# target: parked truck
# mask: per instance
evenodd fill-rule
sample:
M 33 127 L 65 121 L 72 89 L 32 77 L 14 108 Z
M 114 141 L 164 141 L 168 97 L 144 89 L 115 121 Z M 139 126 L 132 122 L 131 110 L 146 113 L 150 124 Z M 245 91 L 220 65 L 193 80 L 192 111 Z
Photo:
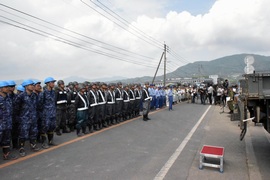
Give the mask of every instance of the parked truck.
M 238 98 L 238 105 L 240 116 L 240 126 L 241 130 L 240 139 L 241 141 L 243 139 L 247 130 L 247 121 L 252 120 L 255 124 L 262 123 L 267 132 L 270 133 L 270 72 L 255 72 L 255 71 L 251 74 L 244 74 L 243 77 L 244 77 L 240 82 L 241 93 Z M 249 112 L 249 117 L 247 116 Z

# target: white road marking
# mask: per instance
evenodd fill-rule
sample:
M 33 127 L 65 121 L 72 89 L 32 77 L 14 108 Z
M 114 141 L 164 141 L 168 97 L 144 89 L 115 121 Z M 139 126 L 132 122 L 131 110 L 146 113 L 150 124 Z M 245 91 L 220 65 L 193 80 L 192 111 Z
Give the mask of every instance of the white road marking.
M 194 133 L 197 129 L 200 124 L 211 107 L 210 105 L 207 110 L 204 113 L 196 124 L 191 130 L 179 146 L 169 159 L 162 168 L 159 172 L 154 179 L 155 180 L 163 180 L 167 173 L 181 153 L 188 142 L 191 138 Z

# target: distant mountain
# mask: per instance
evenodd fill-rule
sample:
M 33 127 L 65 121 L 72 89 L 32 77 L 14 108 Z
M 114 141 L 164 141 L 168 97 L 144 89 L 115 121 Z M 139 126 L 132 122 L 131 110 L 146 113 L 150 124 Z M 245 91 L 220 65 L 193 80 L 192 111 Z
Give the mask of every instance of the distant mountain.
M 255 60 L 253 64 L 255 71 L 270 71 L 270 56 L 264 56 L 252 54 L 236 54 L 238 55 L 233 55 L 224 57 L 209 61 L 199 61 L 185 65 L 185 66 L 180 67 L 173 72 L 167 74 L 167 77 L 177 77 L 175 76 L 182 77 L 196 77 L 214 75 L 218 75 L 222 77 L 227 76 L 231 76 L 237 74 L 245 74 L 244 70 L 246 66 L 245 62 L 244 61 L 245 57 L 249 55 L 253 56 Z
M 232 77 L 241 76 L 245 73 L 244 70 L 246 66 L 244 61 L 245 57 L 249 55 L 253 56 L 255 60 L 253 64 L 255 71 L 270 71 L 270 56 L 265 56 L 253 54 L 235 54 L 237 55 L 232 55 L 216 59 L 209 61 L 198 61 L 182 66 L 178 68 L 173 72 L 166 74 L 166 79 L 175 78 L 188 78 L 209 77 L 209 75 L 218 75 L 219 77 L 228 78 Z M 151 82 L 154 77 L 146 76 L 144 77 L 140 77 L 122 80 L 122 82 L 143 82 L 147 81 Z M 165 76 L 157 76 L 154 80 L 163 80 Z

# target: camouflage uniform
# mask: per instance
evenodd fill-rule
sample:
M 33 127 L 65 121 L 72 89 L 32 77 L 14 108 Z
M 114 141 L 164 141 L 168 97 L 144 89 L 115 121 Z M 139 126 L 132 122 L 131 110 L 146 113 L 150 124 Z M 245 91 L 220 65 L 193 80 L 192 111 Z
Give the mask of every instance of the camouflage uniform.
M 38 105 L 41 110 L 42 108 L 41 117 L 41 132 L 42 140 L 41 138 L 43 148 L 49 148 L 43 143 L 45 143 L 46 137 L 46 133 L 47 133 L 49 144 L 50 145 L 54 145 L 52 141 L 53 139 L 53 133 L 56 127 L 56 109 L 55 98 L 55 94 L 54 90 L 48 90 L 46 87 L 45 90 L 39 94 L 39 100 Z
M 17 159 L 17 157 L 10 154 L 11 133 L 12 127 L 12 105 L 10 97 L 7 96 L 6 92 L 2 92 L 1 90 L 0 99 L 0 145 L 3 149 L 3 159 L 6 160 L 13 159 Z M 7 86 L 2 86 L 1 89 L 3 88 L 7 88 Z
M 19 139 L 20 153 L 24 151 L 23 149 L 25 141 L 30 138 L 30 144 L 32 149 L 36 151 L 39 150 L 36 146 L 36 141 L 38 132 L 37 121 L 37 101 L 36 96 L 33 92 L 29 95 L 28 96 L 27 92 L 22 92 L 24 93 L 19 94 L 15 100 L 14 103 L 14 112 L 18 115 L 19 119 Z

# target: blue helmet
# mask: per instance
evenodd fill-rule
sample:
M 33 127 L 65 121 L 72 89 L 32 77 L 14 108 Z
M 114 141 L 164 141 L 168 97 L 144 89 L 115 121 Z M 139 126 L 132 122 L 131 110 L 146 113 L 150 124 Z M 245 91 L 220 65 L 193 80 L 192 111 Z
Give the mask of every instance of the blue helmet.
M 0 81 L 0 88 L 9 86 L 7 82 L 8 81 Z
M 38 84 L 42 84 L 40 83 L 42 82 L 34 80 L 33 83 L 34 81 L 34 85 Z
M 44 81 L 45 85 L 46 84 L 50 82 L 55 82 L 56 80 L 55 79 L 51 77 L 47 77 Z
M 8 86 L 16 86 L 16 85 L 15 81 L 11 80 L 6 81 L 8 84 Z
M 23 88 L 24 87 L 28 85 L 34 85 L 34 81 L 30 79 L 26 80 L 24 80 L 22 84 Z
M 17 88 L 18 91 L 24 92 L 25 90 L 25 89 L 22 85 L 18 85 Z

